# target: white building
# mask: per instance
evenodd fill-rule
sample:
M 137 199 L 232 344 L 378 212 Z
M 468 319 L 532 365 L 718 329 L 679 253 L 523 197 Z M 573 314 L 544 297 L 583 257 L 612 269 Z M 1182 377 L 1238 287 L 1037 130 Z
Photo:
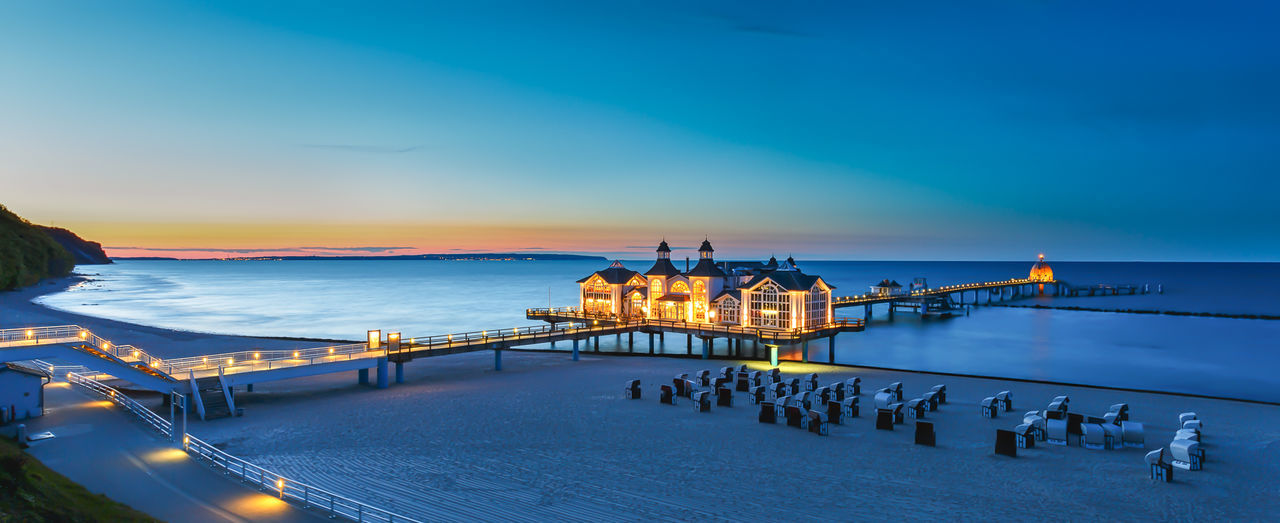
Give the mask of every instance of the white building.
M 581 288 L 580 305 L 584 312 L 631 318 L 729 324 L 764 328 L 789 329 L 817 327 L 832 322 L 831 286 L 817 276 L 802 274 L 792 258 L 780 264 L 772 257 L 768 263 L 750 262 L 715 262 L 711 244 L 705 239 L 699 249 L 699 259 L 696 266 L 682 273 L 670 261 L 671 249 L 664 240 L 658 245 L 655 264 L 643 274 L 628 270 L 617 260 L 606 269 L 579 280 Z
M 0 365 L 0 422 L 7 422 L 43 416 L 44 403 L 43 386 L 48 380 L 49 376 L 41 371 L 20 366 L 10 363 Z

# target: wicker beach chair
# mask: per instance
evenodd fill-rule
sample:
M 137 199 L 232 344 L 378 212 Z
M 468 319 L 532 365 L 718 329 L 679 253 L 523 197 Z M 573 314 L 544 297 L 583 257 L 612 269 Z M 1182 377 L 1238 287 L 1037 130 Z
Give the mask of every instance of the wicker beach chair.
M 843 412 L 843 407 L 841 402 L 836 401 L 831 401 L 826 403 L 825 410 L 828 421 L 833 424 L 841 425 L 844 419 Z
M 922 398 L 925 404 L 926 410 L 931 411 L 937 411 L 939 404 L 938 393 L 934 391 L 925 392 Z
M 902 401 L 904 396 L 903 395 L 903 386 L 901 382 L 894 382 L 889 385 L 888 389 L 895 395 L 895 401 Z
M 1068 432 L 1067 429 L 1067 421 L 1064 419 L 1049 419 L 1045 421 L 1046 427 L 1046 442 L 1055 445 L 1067 445 Z
M 696 373 L 694 382 L 695 381 L 699 387 L 707 387 L 711 385 L 711 375 L 709 370 L 701 370 Z
M 1170 457 L 1172 458 L 1171 465 L 1178 468 L 1189 471 L 1201 471 L 1203 454 L 1199 442 L 1185 439 L 1176 439 L 1169 444 Z
M 1107 450 L 1114 450 L 1123 448 L 1123 433 L 1120 426 L 1112 423 L 1102 423 L 1098 426 L 1101 426 L 1104 432 L 1104 448 Z
M 1019 448 L 1034 448 L 1036 439 L 1035 434 L 1035 428 L 1030 424 L 1024 423 L 1017 426 L 1014 430 L 1017 446 Z
M 861 388 L 861 381 L 859 377 L 854 377 L 845 380 L 845 392 L 846 396 L 860 396 Z
M 995 418 L 999 410 L 999 406 L 995 397 L 988 397 L 983 399 L 980 405 L 980 412 L 983 418 Z
M 894 395 L 886 389 L 876 392 L 874 399 L 874 405 L 876 409 L 881 410 L 888 409 L 890 404 L 894 402 Z
M 947 402 L 946 385 L 940 384 L 932 387 L 931 391 L 938 393 L 938 400 L 940 404 L 946 404 Z
M 624 390 L 624 397 L 627 399 L 641 399 L 641 395 L 640 380 L 636 379 L 628 381 Z
M 716 407 L 732 407 L 734 398 L 733 394 L 733 390 L 727 387 L 720 387 L 716 389 Z
M 826 414 L 820 411 L 810 410 L 807 413 L 808 420 L 807 429 L 811 432 L 820 435 L 825 436 L 829 435 L 829 429 L 828 418 Z
M 814 394 L 819 404 L 823 406 L 835 399 L 831 388 L 827 386 L 824 386 L 817 389 Z
M 710 397 L 711 393 L 708 391 L 699 391 L 694 393 L 692 397 L 693 409 L 696 412 L 711 412 L 711 401 Z
M 771 402 L 760 402 L 759 407 L 758 422 L 765 423 L 776 424 L 777 418 L 775 404 Z
M 925 418 L 925 413 L 927 409 L 927 404 L 923 398 L 916 398 L 907 401 L 904 407 L 908 417 L 916 419 L 921 419 Z
M 1012 410 L 1012 397 L 1011 392 L 1006 390 L 997 393 L 995 397 L 1002 413 Z
M 797 404 L 793 404 L 786 407 L 784 413 L 788 426 L 804 429 L 808 428 L 809 419 L 807 415 L 808 410 Z
M 761 386 L 755 386 L 750 388 L 748 392 L 749 400 L 751 404 L 758 404 L 767 400 L 766 395 L 767 391 L 765 387 Z
M 661 404 L 676 405 L 676 395 L 672 386 L 670 385 L 662 385 L 660 388 L 659 398 Z
M 1147 453 L 1144 458 L 1150 469 L 1151 479 L 1166 482 L 1172 481 L 1172 466 L 1164 461 L 1165 449 L 1161 448 Z
M 1082 432 L 1082 436 L 1080 440 L 1080 445 L 1085 448 L 1090 449 L 1105 449 L 1105 433 L 1101 424 L 1091 423 L 1081 423 Z
M 1145 448 L 1145 441 L 1144 428 L 1143 423 L 1125 420 L 1121 422 L 1122 441 L 1123 447 L 1138 448 Z
M 803 381 L 803 386 L 805 391 L 813 391 L 817 389 L 818 385 L 818 374 L 814 373 L 809 373 Z

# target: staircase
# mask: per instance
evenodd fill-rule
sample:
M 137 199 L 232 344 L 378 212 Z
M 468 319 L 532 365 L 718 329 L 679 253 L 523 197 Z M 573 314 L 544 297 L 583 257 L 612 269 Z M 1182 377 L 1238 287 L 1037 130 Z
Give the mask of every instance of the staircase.
M 196 384 L 197 392 L 204 407 L 205 417 L 204 419 L 208 420 L 222 418 L 231 416 L 231 412 L 229 407 L 220 381 L 218 376 L 212 376 L 197 379 Z

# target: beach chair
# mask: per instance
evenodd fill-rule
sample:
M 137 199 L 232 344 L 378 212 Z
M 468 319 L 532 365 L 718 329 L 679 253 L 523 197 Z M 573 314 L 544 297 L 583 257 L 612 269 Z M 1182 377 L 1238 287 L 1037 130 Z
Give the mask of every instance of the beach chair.
M 831 424 L 842 424 L 843 418 L 843 408 L 841 403 L 836 401 L 831 401 L 826 404 L 825 410 L 827 418 Z
M 859 416 L 859 397 L 855 396 L 846 398 L 840 403 L 842 414 L 842 418 L 847 419 L 855 418 Z
M 624 399 L 641 399 L 640 380 L 636 379 L 628 381 L 624 390 Z
M 827 415 L 822 412 L 814 410 L 807 411 L 808 423 L 807 429 L 811 432 L 823 436 L 829 435 L 829 428 Z
M 1179 414 L 1179 425 L 1185 424 L 1187 421 L 1194 420 L 1198 419 L 1196 412 L 1185 412 Z
M 1033 434 L 1038 441 L 1044 441 L 1045 437 L 1045 419 L 1036 412 L 1032 411 L 1024 416 L 1023 423 L 1030 425 L 1032 428 Z
M 746 392 L 753 386 L 749 378 L 748 373 L 740 372 L 736 374 L 735 387 L 735 391 Z
M 831 389 L 829 386 L 824 386 L 817 389 L 814 395 L 817 399 L 818 403 L 823 406 L 835 399 Z
M 777 417 L 774 403 L 765 401 L 759 403 L 759 407 L 758 422 L 765 423 L 776 424 Z
M 1112 404 L 1104 418 L 1113 423 L 1119 425 L 1121 422 L 1129 420 L 1129 407 L 1127 403 Z
M 881 410 L 888 409 L 890 404 L 893 403 L 893 394 L 886 389 L 882 389 L 876 393 L 874 397 L 874 405 L 876 409 Z
M 831 391 L 831 397 L 833 401 L 838 402 L 842 401 L 846 396 L 846 391 L 843 383 L 839 382 L 828 384 L 827 388 Z
M 1051 401 L 1054 402 L 1059 402 L 1065 405 L 1070 403 L 1069 402 L 1069 396 L 1063 395 L 1059 396 L 1057 396 Z
M 1091 423 L 1082 423 L 1082 436 L 1080 440 L 1080 445 L 1085 448 L 1090 449 L 1103 449 L 1106 447 L 1105 442 L 1105 433 L 1101 424 Z
M 784 414 L 788 424 L 786 425 L 802 429 L 808 429 L 809 418 L 807 414 L 809 411 L 796 404 L 786 406 Z
M 861 381 L 859 377 L 854 377 L 845 380 L 845 392 L 846 396 L 860 396 L 860 383 Z
M 713 384 L 712 386 L 713 390 L 718 389 L 722 387 L 727 387 L 731 385 L 733 381 L 733 378 L 723 377 L 717 377 L 713 380 Z
M 927 409 L 925 401 L 921 398 L 915 398 L 917 399 L 908 400 L 904 406 L 907 416 L 914 419 L 921 419 L 925 418 L 925 413 Z
M 994 450 L 996 454 L 1012 457 L 1017 457 L 1017 440 L 1016 433 L 1012 431 L 1001 429 L 997 429 L 996 433 L 995 448 Z
M 1060 401 L 1054 401 L 1049 404 L 1045 412 L 1046 419 L 1065 419 L 1067 411 L 1067 404 Z
M 687 380 L 677 375 L 673 380 L 673 389 L 674 393 L 678 396 L 685 396 L 684 385 Z M 688 376 L 686 374 L 682 376 Z
M 876 430 L 887 430 L 892 431 L 894 424 L 894 416 L 891 410 L 877 410 L 876 417 Z
M 1125 420 L 1120 423 L 1122 435 L 1121 441 L 1124 447 L 1139 448 L 1144 448 L 1145 444 L 1144 427 L 1142 423 Z
M 777 419 L 785 419 L 785 408 L 793 402 L 790 396 L 781 396 L 775 400 L 774 404 L 775 406 L 775 414 Z
M 1185 439 L 1176 439 L 1169 444 L 1170 457 L 1172 458 L 1171 465 L 1178 468 L 1189 471 L 1201 471 L 1203 454 L 1198 442 Z
M 805 391 L 813 391 L 817 389 L 818 385 L 818 375 L 815 373 L 810 373 L 803 381 L 803 386 Z
M 721 387 L 716 389 L 716 407 L 733 407 L 733 390 L 727 387 Z
M 1068 437 L 1066 420 L 1056 419 L 1049 419 L 1045 421 L 1046 427 L 1046 442 L 1050 444 L 1066 446 Z
M 922 398 L 925 402 L 926 410 L 931 411 L 937 411 L 939 404 L 938 393 L 934 391 L 929 391 L 924 394 Z
M 766 401 L 766 389 L 762 386 L 754 386 L 748 392 L 749 400 L 751 404 L 758 404 Z
M 782 381 L 781 374 L 780 376 L 780 371 L 777 367 L 769 370 L 768 376 L 770 383 L 778 383 Z
M 1100 425 L 1104 432 L 1104 448 L 1107 450 L 1114 450 L 1123 448 L 1123 433 L 1120 426 L 1112 423 L 1104 423 Z
M 792 378 L 786 382 L 789 390 L 789 394 L 798 394 L 802 391 L 800 381 L 800 379 L 796 378 Z
M 889 385 L 888 389 L 895 395 L 895 401 L 902 401 L 903 397 L 903 387 L 901 382 L 894 382 Z
M 707 387 L 711 385 L 711 376 L 709 370 L 701 370 L 696 373 L 694 382 L 699 386 L 702 387 Z
M 1166 482 L 1171 482 L 1173 473 L 1171 465 L 1164 462 L 1165 449 L 1161 448 L 1147 453 L 1144 459 L 1150 466 L 1151 479 Z
M 1194 430 L 1186 429 L 1180 429 L 1176 431 L 1174 439 L 1186 439 L 1199 442 L 1200 438 L 1200 434 Z
M 788 395 L 788 388 L 785 383 L 773 383 L 769 389 L 774 400 L 784 397 Z
M 1197 419 L 1198 420 L 1189 420 L 1182 423 L 1182 429 L 1188 429 L 1194 430 L 1197 432 L 1201 432 L 1203 427 L 1202 421 Z
M 904 424 L 904 404 L 900 402 L 896 402 L 889 405 L 888 411 L 892 413 L 895 424 Z
M 1006 390 L 998 393 L 995 397 L 1002 413 L 1012 410 L 1012 397 L 1011 392 Z
M 1017 426 L 1014 430 L 1017 447 L 1025 449 L 1028 448 L 1034 448 L 1036 439 L 1035 434 L 1035 428 L 1030 424 L 1024 423 Z
M 722 377 L 728 379 L 732 380 L 734 376 L 734 369 L 731 367 L 722 367 L 720 371 Z
M 674 390 L 672 386 L 668 385 L 662 385 L 660 388 L 660 393 L 659 398 L 661 404 L 675 405 L 676 403 Z
M 943 383 L 932 387 L 931 391 L 938 393 L 938 400 L 940 404 L 947 404 L 946 393 L 946 387 Z
M 762 380 L 763 374 L 759 371 L 752 371 L 748 373 L 748 381 L 752 387 L 763 386 Z
M 1067 428 L 1068 434 L 1083 435 L 1082 425 L 1084 421 L 1083 415 L 1069 412 L 1066 414 Z
M 683 385 L 684 389 L 683 397 L 692 398 L 692 394 L 697 390 L 697 388 L 694 381 L 690 380 L 685 380 Z
M 923 445 L 932 447 L 936 445 L 936 434 L 932 423 L 924 421 L 917 421 L 915 425 L 914 443 L 918 445 Z
M 804 409 L 810 409 L 813 407 L 814 401 L 813 393 L 809 391 L 805 391 L 798 394 L 794 394 L 793 396 Z
M 710 391 L 699 391 L 692 394 L 693 411 L 697 412 L 711 412 L 711 406 Z
M 983 399 L 980 405 L 982 418 L 995 418 L 999 410 L 998 404 L 995 397 L 988 397 Z

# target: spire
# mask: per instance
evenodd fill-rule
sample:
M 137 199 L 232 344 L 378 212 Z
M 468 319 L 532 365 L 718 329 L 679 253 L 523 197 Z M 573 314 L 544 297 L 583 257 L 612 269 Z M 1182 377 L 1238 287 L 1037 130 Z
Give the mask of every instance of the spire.
M 620 260 L 614 260 L 609 267 L 610 268 L 625 268 Z
M 669 259 L 670 254 L 671 250 L 669 246 L 664 237 L 658 246 L 656 250 L 658 254 L 658 259 Z
M 796 262 L 793 257 L 789 254 L 787 260 L 786 258 L 786 262 L 794 268 L 796 268 Z
M 712 254 L 714 250 L 711 245 L 707 237 L 702 243 L 699 249 L 700 259 L 712 259 Z

